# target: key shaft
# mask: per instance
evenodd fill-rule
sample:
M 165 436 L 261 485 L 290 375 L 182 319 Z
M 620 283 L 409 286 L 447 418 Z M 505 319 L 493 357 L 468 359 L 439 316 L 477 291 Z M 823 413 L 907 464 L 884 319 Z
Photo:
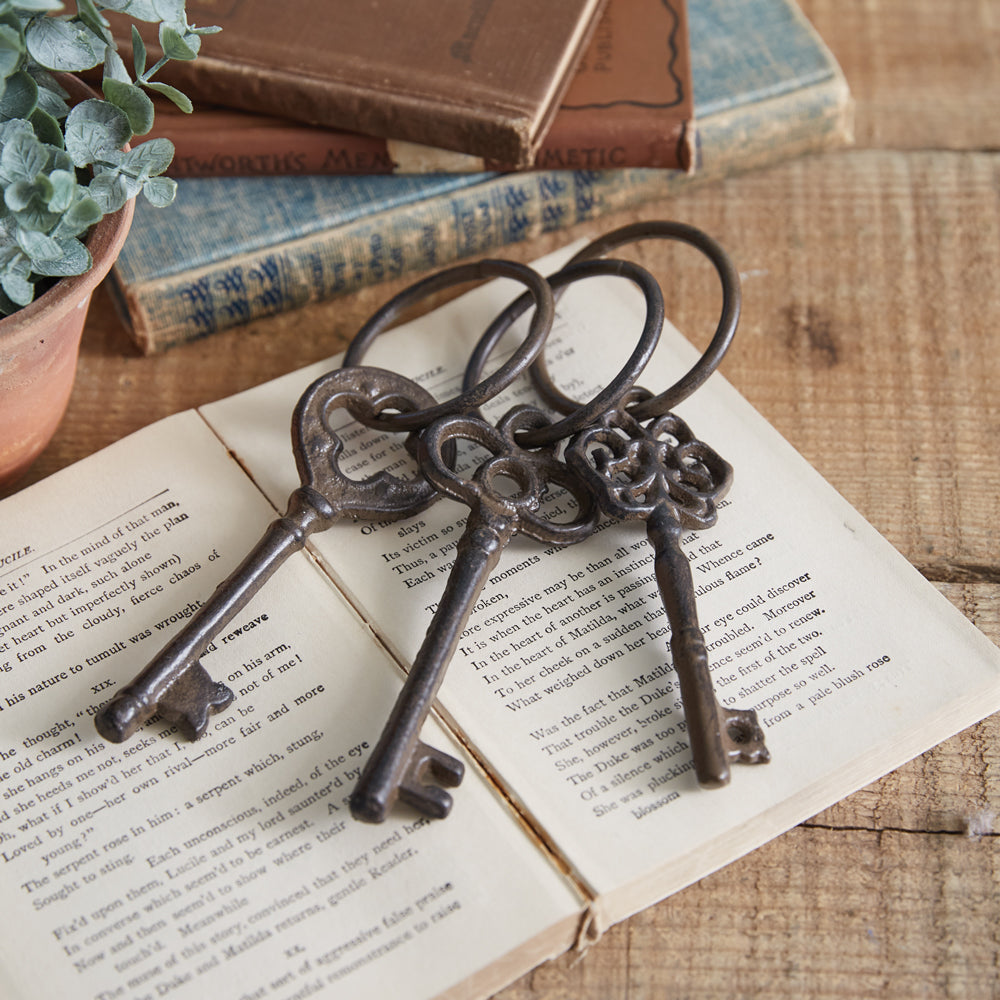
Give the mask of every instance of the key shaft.
M 715 696 L 706 646 L 698 620 L 695 592 L 689 561 L 680 546 L 681 524 L 660 508 L 647 518 L 647 535 L 654 548 L 654 571 L 663 606 L 671 626 L 670 646 L 674 667 L 677 674 L 697 779 L 705 788 L 719 788 L 730 782 L 730 762 L 762 762 L 767 759 L 762 732 L 752 711 L 724 708 Z
M 679 543 L 683 530 L 710 528 L 717 519 L 716 503 L 729 490 L 732 468 L 704 443 L 697 440 L 681 419 L 670 413 L 644 426 L 620 408 L 606 413 L 599 424 L 577 434 L 567 447 L 567 460 L 597 493 L 597 501 L 606 514 L 620 520 L 643 520 L 654 551 L 654 572 L 663 606 L 671 627 L 671 654 L 678 679 L 695 771 L 699 784 L 707 788 L 721 788 L 731 780 L 730 763 L 764 763 L 770 758 L 754 710 L 724 708 L 715 697 L 706 645 L 698 620 L 696 598 L 690 564 Z
M 518 428 L 536 427 L 546 419 L 538 410 L 519 406 L 506 415 L 496 428 L 472 415 L 448 417 L 434 422 L 423 434 L 419 448 L 422 472 L 440 491 L 471 506 L 471 512 L 456 548 L 456 557 L 443 594 L 389 718 L 351 796 L 349 805 L 355 818 L 369 822 L 382 822 L 398 800 L 433 818 L 445 818 L 452 807 L 452 796 L 444 789 L 461 783 L 464 769 L 460 761 L 421 742 L 419 736 L 473 609 L 505 546 L 518 531 L 551 545 L 566 545 L 586 538 L 596 526 L 597 514 L 590 492 L 548 448 L 526 453 L 513 440 Z M 493 452 L 468 480 L 451 470 L 442 458 L 444 445 L 461 436 Z M 538 511 L 549 483 L 566 487 L 577 501 L 578 514 L 571 522 L 549 523 Z M 498 478 L 516 485 L 515 494 L 498 490 Z
M 514 531 L 512 522 L 491 526 L 474 510 L 456 548 L 456 560 L 424 638 L 378 742 L 349 800 L 353 816 L 367 822 L 383 822 L 398 798 L 434 818 L 445 818 L 453 804 L 449 793 L 425 779 L 432 777 L 449 788 L 459 785 L 465 771 L 462 763 L 421 743 L 418 737 L 429 713 L 474 606 Z
M 130 683 L 120 689 L 95 717 L 95 725 L 102 736 L 112 742 L 123 743 L 157 712 L 168 721 L 177 724 L 187 739 L 197 739 L 207 728 L 210 715 L 227 707 L 234 699 L 233 693 L 224 683 L 212 682 L 205 673 L 206 683 L 190 684 L 174 690 L 185 670 L 196 669 L 205 650 L 232 619 L 246 606 L 290 555 L 303 547 L 309 533 L 333 519 L 321 517 L 314 504 L 326 502 L 313 491 L 301 487 L 293 493 L 285 515 L 271 523 L 253 550 L 217 588 L 180 631 Z

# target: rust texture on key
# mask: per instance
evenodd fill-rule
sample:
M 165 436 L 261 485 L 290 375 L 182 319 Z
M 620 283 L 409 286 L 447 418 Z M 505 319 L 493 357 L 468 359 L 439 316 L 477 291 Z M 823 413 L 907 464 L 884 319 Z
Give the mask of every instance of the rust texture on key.
M 207 730 L 211 716 L 229 706 L 235 696 L 225 684 L 213 681 L 199 660 L 212 640 L 250 601 L 285 559 L 304 545 L 308 536 L 344 518 L 391 520 L 417 514 L 438 498 L 437 492 L 419 473 L 403 479 L 382 470 L 360 481 L 342 474 L 339 463 L 344 445 L 330 424 L 331 413 L 345 407 L 362 419 L 371 418 L 387 409 L 402 412 L 436 404 L 427 392 L 405 377 L 378 368 L 356 368 L 335 370 L 315 381 L 299 400 L 292 421 L 293 448 L 301 484 L 290 496 L 285 514 L 271 523 L 253 550 L 159 654 L 95 715 L 95 724 L 101 736 L 113 742 L 124 742 L 155 714 L 176 725 L 185 738 L 196 739 Z
M 695 594 L 690 565 L 679 543 L 684 530 L 702 530 L 716 524 L 719 501 L 727 494 L 732 481 L 732 467 L 707 445 L 696 438 L 681 418 L 669 413 L 643 425 L 621 408 L 606 414 L 600 424 L 578 433 L 566 447 L 566 460 L 593 488 L 603 512 L 616 520 L 644 520 L 655 553 L 654 569 L 664 608 L 671 626 L 671 652 L 678 677 L 697 779 L 705 787 L 722 787 L 730 781 L 730 763 L 765 763 L 770 757 L 754 710 L 723 707 L 715 697 L 704 639 L 698 621 Z
M 382 822 L 399 799 L 431 818 L 445 818 L 451 809 L 452 797 L 445 789 L 459 784 L 463 774 L 462 762 L 423 743 L 418 737 L 473 608 L 506 543 L 518 532 L 549 545 L 565 546 L 588 538 L 597 525 L 598 513 L 593 497 L 576 474 L 556 458 L 553 447 L 528 451 L 515 442 L 514 433 L 542 426 L 548 419 L 533 407 L 515 407 L 495 427 L 475 415 L 439 418 L 421 435 L 419 450 L 422 471 L 440 492 L 472 508 L 464 531 L 457 544 L 456 560 L 435 613 L 392 712 L 349 800 L 354 818 L 369 822 Z M 492 453 L 468 479 L 453 470 L 443 457 L 446 446 L 457 439 L 467 439 Z M 572 497 L 577 510 L 571 521 L 550 520 L 543 505 L 550 484 L 564 488 Z

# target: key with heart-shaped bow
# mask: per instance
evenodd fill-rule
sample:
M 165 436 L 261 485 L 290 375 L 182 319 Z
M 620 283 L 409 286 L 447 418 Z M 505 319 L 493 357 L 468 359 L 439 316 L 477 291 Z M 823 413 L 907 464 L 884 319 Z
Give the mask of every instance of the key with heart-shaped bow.
M 194 739 L 206 732 L 210 716 L 226 708 L 235 696 L 225 684 L 213 680 L 199 661 L 208 646 L 290 555 L 303 547 L 308 536 L 343 519 L 397 519 L 419 513 L 439 496 L 420 474 L 405 480 L 384 471 L 355 481 L 341 471 L 339 461 L 344 445 L 329 423 L 332 411 L 348 407 L 360 420 L 371 419 L 384 410 L 407 412 L 437 404 L 419 385 L 395 373 L 368 366 L 334 370 L 314 382 L 299 400 L 292 421 L 293 450 L 302 484 L 291 494 L 285 514 L 271 523 L 256 546 L 170 642 L 130 683 L 121 688 L 94 718 L 99 733 L 112 742 L 124 742 L 155 714 L 176 725 L 187 738 Z

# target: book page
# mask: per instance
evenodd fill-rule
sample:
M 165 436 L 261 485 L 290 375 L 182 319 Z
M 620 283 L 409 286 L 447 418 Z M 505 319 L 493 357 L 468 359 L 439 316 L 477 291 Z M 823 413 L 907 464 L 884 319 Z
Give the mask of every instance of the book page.
M 595 893 L 602 895 L 603 917 L 613 921 L 714 870 L 1000 707 L 1000 655 L 990 643 L 928 584 L 717 374 L 678 410 L 694 432 L 734 465 L 736 479 L 713 528 L 684 535 L 718 698 L 727 706 L 756 709 L 773 759 L 766 765 L 734 766 L 730 785 L 721 790 L 702 790 L 694 778 L 681 699 L 669 651 L 670 632 L 653 575 L 652 552 L 641 523 L 606 523 L 591 540 L 560 551 L 515 538 L 475 607 L 439 695 L 443 709 Z M 411 661 L 440 596 L 467 510 L 445 499 L 410 522 L 362 526 L 315 540 L 320 558 L 397 654 Z M 550 369 L 561 387 L 585 399 L 621 364 L 642 324 L 643 303 L 623 279 L 581 281 L 565 298 L 547 350 Z M 454 393 L 467 352 L 494 314 L 517 290 L 497 282 L 382 337 L 365 360 L 416 376 L 440 399 Z M 270 495 L 288 488 L 292 463 L 268 427 L 288 411 L 308 379 L 303 373 L 207 408 L 208 417 Z M 641 384 L 657 392 L 673 382 L 697 357 L 690 344 L 667 329 Z M 344 427 L 356 470 L 401 453 L 400 440 Z M 490 407 L 493 415 L 532 396 L 520 383 Z M 372 738 L 383 723 L 367 719 Z
M 220 634 L 202 661 L 213 678 L 230 684 L 237 698 L 197 743 L 184 740 L 175 727 L 154 718 L 127 742 L 115 746 L 100 739 L 91 720 L 100 705 L 144 666 L 249 550 L 276 513 L 194 412 L 165 420 L 3 502 L 0 522 L 0 878 L 5 930 L 0 946 L 0 994 L 7 1000 L 101 1000 L 154 997 L 290 1000 L 307 996 L 432 997 L 485 969 L 483 992 L 504 984 L 488 971 L 499 961 L 508 979 L 569 946 L 583 903 L 453 741 L 430 722 L 433 743 L 466 760 L 468 772 L 449 822 L 438 825 L 404 809 L 380 827 L 353 822 L 344 803 L 371 744 L 372 721 L 386 714 L 398 689 L 399 670 L 307 554 L 297 552 Z

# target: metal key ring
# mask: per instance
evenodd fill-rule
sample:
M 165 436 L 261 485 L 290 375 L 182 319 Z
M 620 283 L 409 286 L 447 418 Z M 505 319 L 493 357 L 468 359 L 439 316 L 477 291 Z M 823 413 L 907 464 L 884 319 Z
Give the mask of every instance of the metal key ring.
M 649 360 L 658 342 L 664 318 L 662 294 L 658 283 L 646 269 L 630 261 L 601 259 L 567 264 L 562 270 L 546 278 L 555 295 L 575 281 L 594 276 L 618 276 L 627 278 L 640 287 L 646 301 L 646 319 L 637 345 L 616 377 L 588 403 L 580 404 L 564 396 L 551 385 L 551 394 L 543 387 L 539 387 L 542 396 L 556 409 L 569 415 L 547 426 L 518 433 L 518 443 L 526 447 L 536 447 L 549 444 L 571 435 L 595 422 L 602 413 L 615 407 L 631 390 L 635 381 Z M 463 387 L 476 384 L 489 356 L 503 335 L 528 306 L 530 299 L 523 294 L 495 318 L 473 350 L 465 372 Z M 542 357 L 540 353 L 531 369 L 533 374 Z M 564 399 L 569 406 L 561 405 Z
M 528 266 L 517 262 L 497 259 L 486 259 L 476 262 L 454 266 L 413 283 L 387 302 L 369 318 L 354 337 L 345 355 L 342 368 L 360 366 L 363 357 L 375 339 L 386 330 L 402 312 L 423 297 L 464 282 L 501 277 L 516 279 L 529 288 L 523 296 L 526 303 L 534 302 L 535 310 L 526 337 L 503 366 L 483 380 L 463 384 L 463 391 L 451 400 L 411 412 L 358 417 L 367 427 L 388 431 L 410 431 L 424 428 L 437 418 L 477 408 L 511 384 L 540 354 L 554 317 L 554 299 L 550 285 L 540 274 Z
M 573 266 L 578 262 L 602 257 L 608 252 L 625 244 L 646 239 L 670 239 L 691 245 L 703 253 L 713 264 L 720 278 L 723 296 L 721 315 L 712 340 L 693 367 L 668 389 L 629 409 L 630 415 L 641 421 L 664 415 L 699 388 L 716 369 L 730 346 L 736 331 L 741 307 L 741 291 L 739 274 L 731 258 L 718 242 L 696 227 L 680 222 L 659 220 L 642 222 L 623 227 L 599 237 L 582 249 L 565 266 Z M 554 385 L 545 365 L 544 356 L 540 355 L 531 369 L 532 380 L 547 404 L 563 414 L 571 412 L 580 404 L 559 391 Z

